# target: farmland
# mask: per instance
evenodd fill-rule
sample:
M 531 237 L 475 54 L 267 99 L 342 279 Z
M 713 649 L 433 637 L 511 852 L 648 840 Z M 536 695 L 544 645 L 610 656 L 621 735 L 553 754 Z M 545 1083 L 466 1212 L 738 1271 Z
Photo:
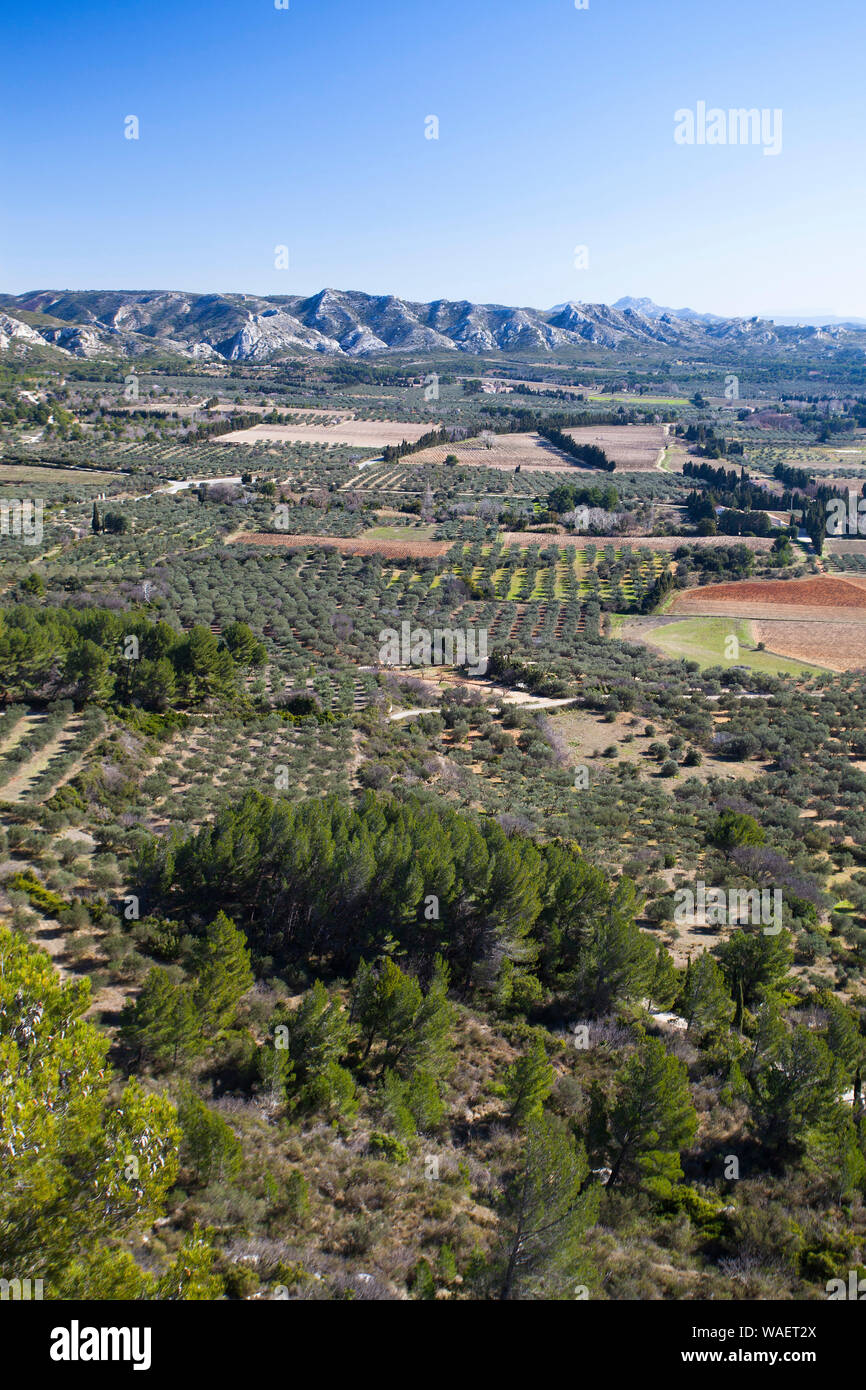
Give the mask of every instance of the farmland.
M 810 665 L 836 671 L 859 670 L 866 667 L 866 578 L 848 574 L 844 578 L 824 575 L 806 579 L 750 581 L 724 584 L 675 594 L 669 606 L 670 615 L 696 615 L 681 622 L 666 621 L 645 637 L 657 650 L 698 660 L 702 665 L 728 665 L 743 662 L 754 669 L 804 674 Z M 741 655 L 724 660 L 724 645 L 731 633 L 742 632 L 747 645 Z
M 861 623 L 841 622 L 831 619 L 818 622 L 774 619 L 770 621 L 752 621 L 751 627 L 756 640 L 764 642 L 767 648 L 777 653 L 807 662 L 821 665 L 832 671 L 866 670 L 866 634 Z
M 116 472 L 97 469 L 78 469 L 58 467 L 42 467 L 37 464 L 16 464 L 0 461 L 0 489 L 6 484 L 19 484 L 44 485 L 52 487 L 68 486 L 72 487 L 87 484 L 98 486 L 115 482 L 122 478 L 122 474 Z
M 779 624 L 775 622 L 760 623 L 717 617 L 700 617 L 678 621 L 647 619 L 633 619 L 626 622 L 618 633 L 624 640 L 644 642 L 667 657 L 693 660 L 702 667 L 743 668 L 775 674 L 802 676 L 821 669 L 846 669 L 815 660 L 808 662 L 794 631 L 800 624 Z M 795 654 L 803 659 L 788 659 Z M 757 649 L 760 642 L 767 650 Z
M 688 591 L 674 598 L 672 612 L 687 614 L 713 613 L 746 618 L 790 618 L 794 609 L 799 618 L 830 622 L 840 610 L 853 622 L 866 622 L 866 585 L 850 577 L 844 579 L 827 576 L 786 581 L 752 581 L 716 585 L 711 588 Z
M 754 1092 L 730 1093 L 731 1057 L 749 1057 L 760 998 L 745 1003 L 741 1032 L 723 966 L 738 927 L 675 914 L 674 893 L 701 879 L 751 889 L 779 883 L 785 934 L 778 975 L 788 1026 L 825 1034 L 826 992 L 859 1010 L 866 978 L 866 743 L 862 729 L 866 562 L 855 541 L 829 540 L 821 556 L 781 524 L 760 536 L 689 520 L 687 497 L 711 485 L 680 470 L 723 442 L 729 462 L 776 487 L 775 462 L 826 456 L 818 440 L 761 433 L 669 380 L 646 382 L 644 393 L 587 389 L 595 373 L 565 368 L 523 393 L 476 391 L 446 362 L 438 401 L 423 400 L 424 358 L 384 366 L 381 381 L 353 381 L 370 367 L 318 359 L 141 373 L 139 409 L 126 406 L 117 380 L 36 381 L 76 422 L 27 445 L 31 424 L 6 426 L 9 494 L 44 499 L 43 534 L 0 537 L 4 705 L 0 712 L 0 913 L 22 940 L 48 948 L 54 968 L 91 989 L 87 1018 L 149 1094 L 184 1096 L 224 1122 L 240 1149 L 244 1177 L 200 1178 L 185 1137 L 159 1237 L 161 1266 L 179 1255 L 193 1212 L 207 1228 L 221 1290 L 262 1297 L 276 1271 L 302 1266 L 330 1297 L 340 1288 L 414 1298 L 427 1253 L 450 1240 L 461 1283 L 433 1279 L 456 1298 L 485 1296 L 487 1260 L 496 1261 L 501 1186 L 522 1140 L 505 1101 L 514 1068 L 539 1038 L 556 1074 L 554 1104 L 579 1127 L 594 1080 L 614 1095 L 622 1066 L 650 1039 L 686 1049 L 699 1138 L 679 1151 L 684 1186 L 721 1205 L 730 1194 L 702 1165 L 720 1124 L 753 1154 L 746 1199 L 777 1212 L 775 1160 Z M 276 1019 L 310 1018 L 314 1002 L 347 1019 L 368 959 L 427 985 L 437 952 L 447 959 L 455 1057 L 428 1080 L 387 1067 L 384 1043 L 372 1043 L 373 1071 L 352 1034 L 328 1074 L 277 1073 L 270 1040 Z M 146 1018 L 157 989 L 202 1008 L 196 973 L 222 907 L 254 981 L 225 1028 L 165 1052 Z M 703 1258 L 701 1238 L 683 1224 L 681 1268 L 670 1271 L 660 1199 L 627 1187 L 621 1210 L 652 1254 L 644 1291 L 662 1300 L 699 1275 L 720 1301 L 743 1295 L 739 1278 Z M 717 963 L 727 1025 L 667 1033 L 659 1017 L 683 1007 L 688 964 Z M 598 1187 L 607 1225 L 587 1237 L 602 1299 L 629 1296 L 616 1196 Z M 785 1204 L 840 1239 L 840 1209 L 797 1160 L 785 1172 Z M 749 1267 L 749 1293 L 809 1299 L 816 1288 L 809 1263 L 779 1269 L 770 1258 Z M 543 438 L 544 421 L 606 451 L 614 471 L 586 468 Z M 407 625 L 413 634 L 446 633 L 441 664 L 401 648 L 395 660 L 382 639 Z M 563 1042 L 562 1021 L 582 1016 L 616 1043 L 586 1059 Z M 592 973 L 607 921 L 616 922 L 625 965 Z M 432 1194 L 417 1165 L 437 1145 L 454 1174 Z M 513 941 L 495 912 L 510 892 L 529 905 Z M 428 888 L 442 911 L 433 949 L 421 923 Z M 395 449 L 441 427 L 448 442 L 398 454 Z M 749 834 L 761 843 L 726 844 L 731 815 Z M 643 972 L 648 950 L 666 974 L 653 984 Z M 485 864 L 501 876 L 492 895 L 478 875 Z M 238 1254 L 264 1250 L 261 1272 Z M 375 1225 L 380 1205 L 400 1235 Z M 611 1166 L 601 1140 L 592 1167 Z M 218 870 L 204 844 L 220 843 Z M 493 362 L 477 378 L 501 379 Z
M 449 548 L 448 543 L 428 540 L 401 540 L 362 536 L 354 538 L 346 538 L 298 534 L 282 536 L 272 534 L 252 533 L 242 533 L 233 537 L 232 543 L 285 547 L 309 546 L 335 549 L 343 554 L 360 555 L 374 554 L 389 558 L 432 558 L 446 553 Z
M 287 1333 L 301 1329 L 332 1375 L 361 1364 L 343 1328 L 415 1316 L 441 1330 L 456 1304 L 546 1303 L 597 1350 L 595 1374 L 641 1390 L 651 1368 L 678 1366 L 747 1365 L 741 1390 L 786 1390 L 791 1365 L 848 1390 L 866 1302 L 866 285 L 862 279 L 863 5 L 743 4 L 701 16 L 701 6 L 570 0 L 548 5 L 147 4 L 95 4 L 9 7 L 0 338 L 0 1300 L 32 1304 L 4 1321 L 4 1364 L 41 1383 L 80 1361 L 227 1389 L 296 1364 Z M 753 1363 L 784 1373 L 747 1386 Z
M 538 469 L 554 472 L 569 470 L 571 466 L 566 458 L 550 443 L 535 433 L 500 435 L 490 434 L 484 437 L 472 438 L 446 445 L 434 445 L 415 454 L 412 461 L 417 465 L 442 465 L 449 456 L 455 457 L 460 466 L 481 466 L 491 470 Z
M 645 471 L 657 468 L 661 462 L 662 454 L 668 442 L 668 434 L 663 426 L 646 425 L 632 426 L 595 427 L 568 428 L 565 432 L 578 443 L 595 445 L 603 450 L 622 471 Z
M 363 420 L 347 417 L 331 424 L 313 425 L 262 425 L 221 435 L 219 443 L 228 445 L 247 444 L 255 445 L 280 444 L 346 445 L 378 449 L 388 445 L 398 445 L 404 441 L 413 442 L 420 438 L 430 427 L 424 424 L 395 422 L 387 420 Z

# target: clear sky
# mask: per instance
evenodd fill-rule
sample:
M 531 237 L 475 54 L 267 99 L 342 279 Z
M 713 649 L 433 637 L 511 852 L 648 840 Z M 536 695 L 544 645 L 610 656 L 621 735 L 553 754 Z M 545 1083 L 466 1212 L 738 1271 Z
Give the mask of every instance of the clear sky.
M 0 289 L 11 293 L 38 288 L 151 288 L 308 294 L 327 286 L 426 300 L 441 297 L 544 307 L 569 299 L 611 302 L 625 293 L 717 313 L 866 313 L 864 151 L 866 147 L 865 0 L 591 0 L 583 11 L 567 0 L 294 0 L 285 11 L 266 0 L 78 0 L 74 4 L 5 8 L 0 233 Z M 782 152 L 766 156 L 761 145 L 676 144 L 674 112 L 708 107 L 782 109 Z M 288 246 L 289 269 L 275 268 L 275 246 Z M 136 115 L 141 138 L 125 139 L 124 121 Z M 428 116 L 439 118 L 439 139 L 424 138 Z M 575 267 L 576 246 L 588 247 L 588 268 Z

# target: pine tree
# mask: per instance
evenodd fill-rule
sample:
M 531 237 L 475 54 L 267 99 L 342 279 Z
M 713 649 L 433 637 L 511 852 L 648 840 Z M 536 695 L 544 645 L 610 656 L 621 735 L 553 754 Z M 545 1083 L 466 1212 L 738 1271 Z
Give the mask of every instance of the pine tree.
M 436 1076 L 447 1070 L 450 1059 L 450 1036 L 454 1012 L 447 998 L 448 972 L 442 957 L 437 957 L 430 987 L 425 996 L 417 979 L 404 973 L 389 956 L 375 969 L 362 962 L 353 985 L 352 1018 L 357 1020 L 361 1036 L 363 1062 L 369 1057 L 375 1044 L 380 1044 L 380 1078 L 389 1067 L 408 1077 L 420 1066 Z
M 358 1109 L 357 1088 L 354 1078 L 349 1070 L 332 1059 L 304 1088 L 301 1099 L 313 1111 L 322 1115 L 331 1120 L 351 1118 Z
M 269 1037 L 258 1049 L 256 1055 L 256 1073 L 270 1104 L 275 1106 L 284 1103 L 288 1090 L 294 1090 L 294 1070 L 287 1048 L 280 1045 L 274 1037 Z
M 197 1097 L 189 1086 L 184 1086 L 177 1109 L 183 1135 L 183 1156 L 203 1185 L 213 1180 L 226 1178 L 230 1180 L 236 1177 L 242 1161 L 242 1146 L 230 1126 L 202 1100 Z
M 148 1093 L 133 1079 L 120 1091 L 107 1063 L 108 1038 L 83 1017 L 90 1003 L 90 980 L 61 981 L 47 955 L 31 947 L 25 938 L 0 926 L 0 1153 L 3 1162 L 0 1186 L 0 1270 L 19 1278 L 43 1278 L 50 1283 L 52 1296 L 65 1299 L 147 1296 L 148 1280 L 116 1246 L 116 1241 L 140 1224 L 148 1225 L 162 1213 L 164 1199 L 179 1172 L 176 1153 L 180 1135 L 174 1108 L 165 1096 Z
M 432 1270 L 428 1261 L 422 1257 L 414 1268 L 411 1282 L 413 1297 L 420 1300 L 431 1300 L 435 1298 L 436 1288 Z
M 734 1005 L 729 996 L 723 973 L 716 960 L 705 950 L 694 962 L 689 961 L 681 995 L 677 1003 L 677 1011 L 686 1022 L 689 1033 L 695 1026 L 700 1034 L 729 1025 L 734 1013 Z
M 856 1014 L 842 1003 L 830 993 L 826 992 L 821 999 L 822 1006 L 828 1014 L 826 1040 L 829 1049 L 844 1067 L 848 1078 L 854 1080 L 862 1069 L 866 1055 L 866 1041 L 861 1034 L 859 1020 Z
M 753 1117 L 762 1141 L 771 1149 L 779 1153 L 791 1152 L 804 1147 L 810 1130 L 819 1130 L 851 1115 L 839 1102 L 838 1098 L 844 1088 L 845 1067 L 831 1052 L 824 1040 L 812 1034 L 806 1026 L 799 1025 L 786 1035 L 767 1055 L 754 1077 Z
M 283 1014 L 279 1011 L 274 1015 L 272 1026 L 279 1027 L 283 1020 L 287 1035 L 287 1054 L 297 1083 L 300 1087 L 313 1080 L 333 1062 L 340 1062 L 347 1054 L 353 1030 L 341 1000 L 335 996 L 331 997 L 322 982 L 317 980 L 305 996 L 297 1009 Z
M 194 626 L 178 649 L 178 662 L 186 692 L 190 699 L 198 700 L 217 695 L 230 696 L 236 692 L 236 668 L 230 652 L 225 648 L 221 648 L 217 638 L 208 628 L 199 624 Z
M 234 1020 L 240 1001 L 252 986 L 254 981 L 250 963 L 250 952 L 244 935 L 221 910 L 207 930 L 199 956 L 198 981 L 196 1000 L 206 1032 L 216 1032 L 230 1027 Z
M 386 1059 L 381 1067 L 383 1075 L 388 1065 L 387 1058 L 391 1048 L 410 1035 L 421 1004 L 422 994 L 420 985 L 416 978 L 406 975 L 390 957 L 386 957 L 377 969 L 362 961 L 356 974 L 353 986 L 352 1017 L 358 1022 L 363 1048 L 361 1061 L 366 1061 L 377 1041 L 384 1044 Z
M 445 1113 L 445 1105 L 442 1099 L 437 1079 L 428 1072 L 420 1068 L 415 1071 L 408 1084 L 407 1103 L 418 1130 L 423 1134 L 433 1133 L 441 1126 Z
M 416 1135 L 416 1124 L 408 1103 L 408 1083 L 390 1069 L 384 1074 L 381 1090 L 381 1112 L 390 1132 L 405 1142 Z
M 201 1019 L 188 986 L 174 983 L 167 971 L 154 966 L 149 973 L 136 1000 L 125 1007 L 121 1024 L 122 1035 L 129 1045 L 161 1065 L 177 1065 L 179 1058 L 191 1055 L 200 1044 Z
M 745 1077 L 750 1083 L 758 1067 L 766 1057 L 779 1047 L 786 1035 L 787 1029 L 782 1013 L 782 1006 L 780 998 L 774 991 L 768 990 L 764 995 L 755 1015 L 745 1067 Z
M 677 997 L 682 986 L 682 977 L 675 967 L 672 956 L 660 940 L 655 955 L 652 978 L 649 985 L 647 998 L 652 1005 L 661 1010 L 669 1009 Z
M 224 1293 L 223 1281 L 212 1269 L 217 1254 L 210 1245 L 198 1226 L 186 1237 L 176 1258 L 159 1281 L 156 1296 L 160 1301 L 212 1301 L 220 1299 Z
M 553 1089 L 555 1073 L 548 1060 L 543 1038 L 537 1034 L 531 1040 L 526 1052 L 506 1069 L 506 1095 L 510 1120 L 514 1123 L 520 1125 L 541 1115 L 544 1104 Z
M 594 1016 L 606 1013 L 619 1001 L 645 998 L 654 972 L 655 956 L 648 938 L 640 931 L 634 920 L 636 901 L 634 886 L 629 880 L 623 880 L 612 897 L 606 911 L 596 919 L 591 928 L 591 933 L 580 954 L 575 972 L 575 1003 L 580 1010 Z
M 439 1279 L 447 1286 L 453 1284 L 457 1277 L 457 1267 L 453 1247 L 447 1242 L 441 1246 L 439 1253 Z
M 863 1150 L 863 1137 L 855 1120 L 850 1115 L 811 1134 L 805 1161 L 805 1168 L 818 1174 L 826 1186 L 829 1199 L 835 1206 L 850 1201 L 856 1192 L 866 1190 L 866 1157 Z
M 621 1181 L 644 1181 L 663 1190 L 681 1177 L 680 1152 L 692 1142 L 697 1126 L 697 1113 L 691 1099 L 685 1064 L 678 1058 L 668 1055 L 662 1041 L 646 1037 L 616 1077 L 616 1095 L 608 1113 L 611 1171 L 606 1187 L 611 1188 Z
M 230 653 L 237 664 L 243 667 L 258 666 L 263 664 L 267 656 L 266 648 L 256 637 L 247 624 L 236 621 L 223 628 L 221 642 Z
M 585 1188 L 589 1173 L 585 1152 L 575 1141 L 564 1122 L 557 1117 L 541 1115 L 528 1120 L 519 1165 L 508 1187 L 500 1221 L 500 1240 L 491 1260 L 490 1274 L 495 1281 L 493 1292 L 498 1299 L 574 1297 L 575 1284 L 590 1278 L 581 1244 L 586 1231 L 595 1222 L 598 1204 L 598 1186 Z
M 773 936 L 754 930 L 737 930 L 714 952 L 720 961 L 732 997 L 736 1000 L 741 990 L 744 1007 L 751 1008 L 761 997 L 766 988 L 778 990 L 785 988 L 788 968 L 793 958 L 790 934 L 786 929 Z

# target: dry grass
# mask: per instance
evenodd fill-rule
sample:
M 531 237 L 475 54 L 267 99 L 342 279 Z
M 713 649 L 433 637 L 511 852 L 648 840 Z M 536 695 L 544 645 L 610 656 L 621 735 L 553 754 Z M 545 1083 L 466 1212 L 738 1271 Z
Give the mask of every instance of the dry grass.
M 409 457 L 408 462 L 424 465 L 440 465 L 448 455 L 455 455 L 462 466 L 480 466 L 494 469 L 512 471 L 517 467 L 555 472 L 560 471 L 574 472 L 574 465 L 550 443 L 534 433 L 490 435 L 490 448 L 480 437 L 446 445 L 437 445 Z
M 773 619 L 769 620 L 753 620 L 752 629 L 756 640 L 764 643 L 767 649 L 780 655 L 824 666 L 833 671 L 844 671 L 866 667 L 866 634 L 861 623 L 813 621 L 789 621 Z
M 505 545 L 512 544 L 524 548 L 537 543 L 542 549 L 551 545 L 563 548 L 574 546 L 582 550 L 588 545 L 594 545 L 598 551 L 609 545 L 619 549 L 629 547 L 633 549 L 647 548 L 655 552 L 671 552 L 685 545 L 714 548 L 743 544 L 753 551 L 768 551 L 774 543 L 770 537 L 684 536 L 660 536 L 628 534 L 598 536 L 577 532 L 566 533 L 563 527 L 556 535 L 538 531 L 502 532 L 499 538 Z
M 425 540 L 386 540 L 363 537 L 347 538 L 305 534 L 298 535 L 259 533 L 240 533 L 228 538 L 229 543 L 284 547 L 316 546 L 322 548 L 333 548 L 345 555 L 359 555 L 378 554 L 391 559 L 433 558 L 445 554 L 449 549 L 452 542 Z
M 667 440 L 667 432 L 663 425 L 624 425 L 620 426 L 588 426 L 567 429 L 563 431 L 578 443 L 594 445 L 604 450 L 608 457 L 615 461 L 618 468 L 624 471 L 652 471 L 659 465 Z
M 31 465 L 8 464 L 0 462 L 0 488 L 3 484 L 40 483 L 63 485 L 80 485 L 84 483 L 101 484 L 123 477 L 123 473 L 86 468 L 54 468 Z
M 596 766 L 601 769 L 614 763 L 602 757 L 604 750 L 613 744 L 617 744 L 617 760 L 642 767 L 646 774 L 655 776 L 659 769 L 655 760 L 646 756 L 649 746 L 656 742 L 664 742 L 676 731 L 654 720 L 655 735 L 644 735 L 646 721 L 626 712 L 619 712 L 613 722 L 606 722 L 603 717 L 588 710 L 570 709 L 554 716 L 554 727 L 564 738 L 572 754 L 574 767 L 588 763 L 592 780 L 592 761 L 598 759 Z M 753 780 L 761 774 L 765 765 L 757 762 L 733 763 L 705 753 L 701 764 L 694 767 L 683 767 L 680 771 L 680 778 L 696 778 L 702 782 L 717 778 Z M 658 779 L 669 788 L 677 784 L 674 780 Z M 627 733 L 635 736 L 628 744 L 622 740 Z

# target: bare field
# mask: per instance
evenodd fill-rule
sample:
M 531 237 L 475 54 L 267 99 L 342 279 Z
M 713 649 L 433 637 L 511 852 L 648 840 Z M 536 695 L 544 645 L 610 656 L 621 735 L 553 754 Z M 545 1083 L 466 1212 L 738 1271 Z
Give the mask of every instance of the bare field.
M 675 596 L 668 612 L 679 614 L 701 614 L 763 619 L 790 619 L 794 609 L 797 617 L 818 622 L 833 622 L 841 610 L 845 611 L 847 623 L 866 623 L 866 587 L 849 579 L 820 577 L 792 580 L 745 581 L 710 585 L 705 588 L 689 590 Z
M 382 448 L 388 445 L 396 446 L 405 441 L 413 443 L 436 426 L 435 422 L 413 423 L 384 420 L 355 420 L 347 417 L 346 421 L 325 425 L 260 425 L 218 436 L 215 442 L 223 444 L 301 443 L 306 444 L 331 444 L 361 447 Z
M 660 463 L 668 438 L 664 425 L 625 425 L 620 426 L 591 426 L 570 428 L 563 431 L 579 444 L 591 444 L 603 449 L 622 471 L 653 471 Z
M 500 531 L 499 538 L 504 545 L 514 545 L 524 549 L 537 545 L 542 549 L 554 546 L 563 549 L 575 547 L 581 550 L 590 544 L 599 549 L 609 546 L 634 549 L 645 548 L 650 550 L 663 549 L 673 549 L 674 545 L 664 545 L 665 540 L 674 540 L 677 547 L 683 543 L 680 538 L 657 538 L 640 535 L 592 536 L 582 532 L 566 532 L 564 529 L 555 534 L 532 531 Z
M 756 640 L 764 643 L 768 650 L 780 655 L 822 666 L 836 672 L 866 668 L 866 634 L 861 623 L 853 622 L 806 621 L 773 619 L 769 620 L 753 620 L 751 626 Z
M 628 534 L 597 536 L 579 532 L 567 533 L 563 530 L 555 534 L 528 531 L 510 532 L 500 532 L 500 540 L 505 544 L 513 544 L 525 548 L 536 543 L 542 548 L 553 546 L 564 548 L 572 546 L 582 549 L 591 544 L 600 550 L 609 545 L 621 549 L 627 547 L 633 549 L 646 548 L 656 552 L 672 552 L 684 545 L 715 548 L 715 547 L 741 544 L 754 551 L 769 551 L 773 543 L 772 537 L 680 536 L 655 536 Z
M 550 443 L 534 433 L 491 435 L 489 448 L 480 437 L 445 445 L 437 445 L 413 455 L 406 461 L 422 465 L 442 465 L 448 455 L 455 455 L 461 465 L 473 465 L 512 471 L 518 464 L 523 468 L 539 468 L 548 471 L 575 472 L 574 465 Z
M 298 535 L 259 533 L 248 533 L 234 535 L 227 543 L 284 547 L 294 547 L 311 546 L 337 549 L 341 554 L 358 555 L 378 554 L 389 559 L 433 558 L 447 553 L 452 543 L 448 541 L 410 540 L 405 541 L 374 539 L 366 537 L 347 538 L 305 534 Z

